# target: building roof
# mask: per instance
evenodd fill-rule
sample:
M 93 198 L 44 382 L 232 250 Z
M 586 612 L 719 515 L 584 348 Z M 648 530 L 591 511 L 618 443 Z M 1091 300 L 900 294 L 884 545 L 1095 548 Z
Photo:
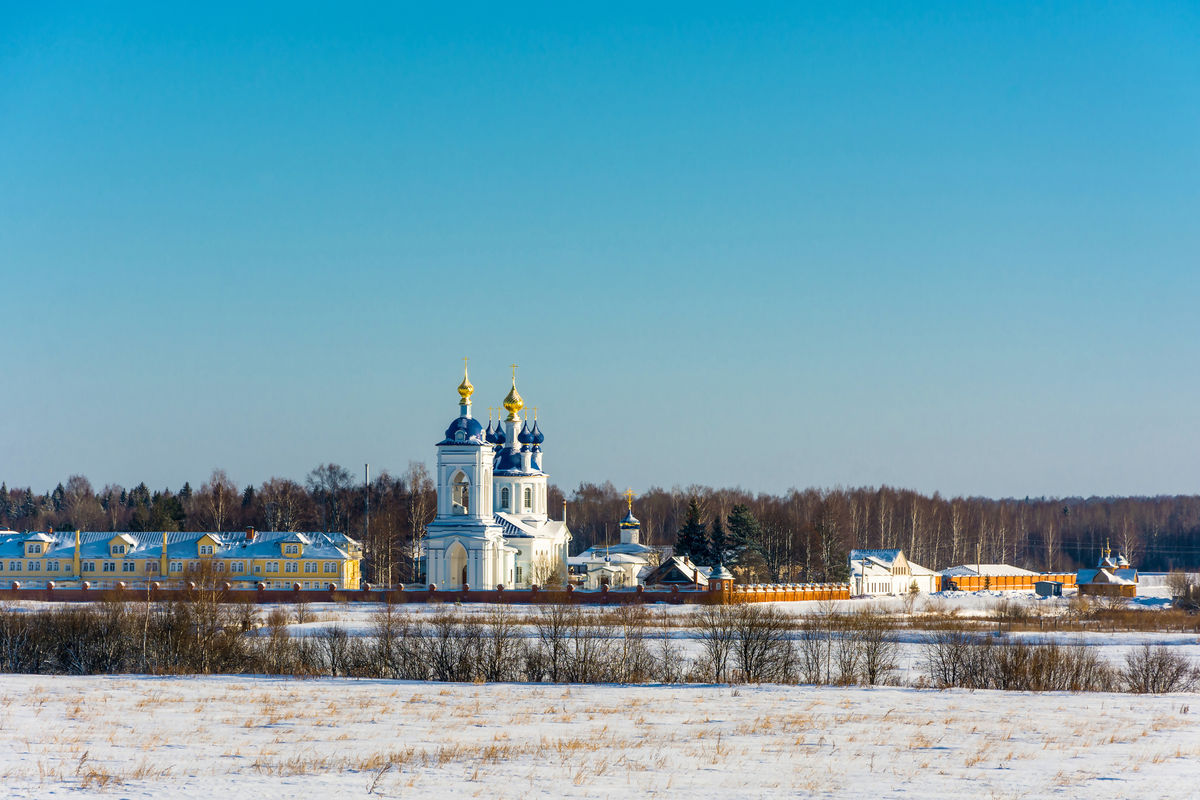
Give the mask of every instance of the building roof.
M 1138 583 L 1137 571 L 1133 569 L 1102 569 L 1089 569 L 1079 570 L 1076 577 L 1076 584 L 1099 584 L 1134 585 Z
M 889 566 L 902 554 L 902 549 L 855 549 L 850 552 L 849 559 L 851 562 L 869 559 L 880 563 Z
M 686 556 L 673 556 L 643 574 L 642 582 L 649 585 L 660 584 L 694 584 L 707 587 L 708 578 L 704 571 L 691 562 Z
M 1031 576 L 1040 574 L 1032 571 L 1005 564 L 971 564 L 952 567 L 942 571 L 941 574 L 946 577 L 966 577 L 977 576 L 996 577 L 1019 576 Z
M 483 426 L 474 417 L 459 416 L 452 421 L 445 431 L 444 438 L 438 445 L 481 445 L 486 444 Z
M 540 524 L 535 524 L 505 512 L 494 512 L 495 523 L 502 529 L 505 538 L 531 538 L 539 536 L 557 536 L 565 532 L 569 534 L 564 521 L 559 520 L 546 520 Z

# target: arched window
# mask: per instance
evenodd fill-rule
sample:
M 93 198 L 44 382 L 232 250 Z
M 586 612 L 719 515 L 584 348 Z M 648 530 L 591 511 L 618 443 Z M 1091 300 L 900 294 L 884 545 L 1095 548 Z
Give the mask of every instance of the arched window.
M 524 504 L 525 510 L 532 510 L 533 502 L 533 492 L 532 487 L 525 487 L 524 492 Z
M 507 487 L 503 487 L 501 491 L 501 508 L 505 510 L 510 510 L 510 489 Z
M 463 514 L 467 514 L 469 507 L 469 482 L 465 474 L 461 470 L 454 475 L 452 486 L 452 509 L 454 513 Z

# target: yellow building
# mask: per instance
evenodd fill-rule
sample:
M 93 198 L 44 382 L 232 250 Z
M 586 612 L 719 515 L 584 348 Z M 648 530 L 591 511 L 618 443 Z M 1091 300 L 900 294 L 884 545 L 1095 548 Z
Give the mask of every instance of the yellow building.
M 361 545 L 342 533 L 306 532 L 259 532 L 249 528 L 243 533 L 193 532 L 28 532 L 0 531 L 0 580 L 37 584 L 52 580 L 58 585 L 86 581 L 100 589 L 123 581 L 127 585 L 157 582 L 165 586 L 181 584 L 195 578 L 211 576 L 219 581 L 227 581 L 235 588 L 255 588 L 260 582 L 268 589 L 291 589 L 296 583 L 303 589 L 322 589 L 332 584 L 339 589 L 357 589 L 360 585 Z

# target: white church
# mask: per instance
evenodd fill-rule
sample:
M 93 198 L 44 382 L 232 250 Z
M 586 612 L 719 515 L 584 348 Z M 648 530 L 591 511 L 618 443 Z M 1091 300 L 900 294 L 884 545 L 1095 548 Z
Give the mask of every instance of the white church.
M 526 405 L 517 390 L 514 365 L 512 388 L 502 402 L 508 417 L 486 428 L 472 416 L 471 397 L 474 391 L 464 367 L 464 378 L 459 387 L 459 414 L 446 429 L 443 440 L 437 444 L 437 516 L 428 527 L 425 541 L 427 581 L 439 588 L 456 589 L 466 585 L 476 589 L 528 588 L 532 585 L 560 585 L 566 581 L 568 545 L 572 538 L 564 520 L 550 520 L 547 509 L 548 475 L 543 469 L 542 434 L 535 415 L 532 425 L 519 415 Z

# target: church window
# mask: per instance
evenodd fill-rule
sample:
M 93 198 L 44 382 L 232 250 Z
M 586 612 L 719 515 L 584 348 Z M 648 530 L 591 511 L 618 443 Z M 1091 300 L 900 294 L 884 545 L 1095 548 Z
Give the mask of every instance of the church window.
M 510 489 L 507 487 L 503 487 L 501 491 L 501 509 L 510 510 Z
M 452 503 L 456 513 L 464 514 L 468 513 L 469 505 L 469 483 L 464 473 L 460 471 L 454 477 L 452 489 Z
M 531 487 L 525 487 L 524 492 L 524 504 L 525 510 L 531 510 L 533 505 L 533 492 Z

